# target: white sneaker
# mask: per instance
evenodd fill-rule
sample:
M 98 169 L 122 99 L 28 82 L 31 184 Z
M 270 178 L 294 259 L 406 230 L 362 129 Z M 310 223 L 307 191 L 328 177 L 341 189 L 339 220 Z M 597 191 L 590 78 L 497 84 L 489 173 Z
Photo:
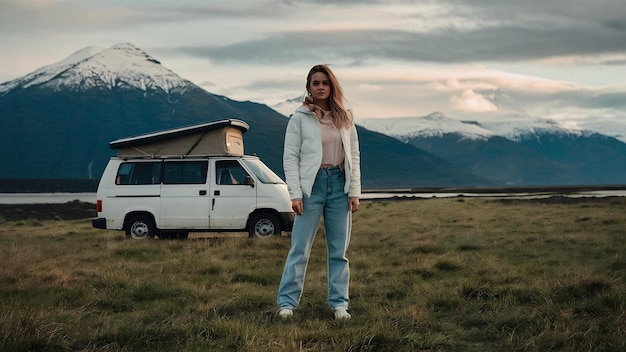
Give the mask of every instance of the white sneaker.
M 280 308 L 278 315 L 281 319 L 287 319 L 293 317 L 293 309 L 289 308 Z
M 346 308 L 338 308 L 334 310 L 334 313 L 335 319 L 342 320 L 346 320 L 351 318 L 351 315 L 348 313 Z

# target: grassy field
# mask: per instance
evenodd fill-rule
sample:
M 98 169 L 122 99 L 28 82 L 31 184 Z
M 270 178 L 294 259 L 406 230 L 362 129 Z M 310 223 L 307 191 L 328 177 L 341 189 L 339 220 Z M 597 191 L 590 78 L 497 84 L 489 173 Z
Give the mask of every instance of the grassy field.
M 363 201 L 360 212 L 356 213 L 349 256 L 352 271 L 350 311 L 354 318 L 345 322 L 334 321 L 326 302 L 326 257 L 322 230 L 316 241 L 308 271 L 301 306 L 291 321 L 281 321 L 276 315 L 276 293 L 290 239 L 284 236 L 265 240 L 249 239 L 242 234 L 223 235 L 194 233 L 188 241 L 126 240 L 124 233 L 91 229 L 90 220 L 0 220 L 0 350 L 9 351 L 465 351 L 625 351 L 626 343 L 626 198 L 568 200 L 564 198 L 519 201 L 479 198 L 450 198 L 383 201 Z

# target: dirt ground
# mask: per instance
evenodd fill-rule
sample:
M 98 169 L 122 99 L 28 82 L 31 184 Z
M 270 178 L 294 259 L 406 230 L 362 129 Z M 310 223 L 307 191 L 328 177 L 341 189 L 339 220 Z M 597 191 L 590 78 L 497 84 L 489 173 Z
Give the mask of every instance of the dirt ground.
M 29 219 L 40 220 L 72 220 L 88 218 L 96 218 L 96 213 L 95 204 L 91 203 L 76 201 L 59 204 L 0 204 L 0 222 L 5 221 L 17 221 Z

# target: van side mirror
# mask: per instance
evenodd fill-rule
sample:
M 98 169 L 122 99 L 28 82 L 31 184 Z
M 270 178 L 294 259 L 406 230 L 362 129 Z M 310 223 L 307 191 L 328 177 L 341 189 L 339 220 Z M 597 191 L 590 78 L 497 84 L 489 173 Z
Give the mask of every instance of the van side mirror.
M 244 185 L 248 185 L 254 187 L 254 182 L 251 177 L 252 176 L 246 176 L 244 179 L 243 183 Z

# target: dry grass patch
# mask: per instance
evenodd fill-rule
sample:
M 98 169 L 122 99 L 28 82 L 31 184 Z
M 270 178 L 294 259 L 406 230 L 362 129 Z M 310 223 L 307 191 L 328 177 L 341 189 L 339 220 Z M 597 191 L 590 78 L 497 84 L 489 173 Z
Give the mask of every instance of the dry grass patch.
M 335 322 L 326 304 L 326 257 L 322 229 L 316 241 L 309 266 L 302 303 L 293 320 L 285 322 L 276 317 L 275 297 L 289 243 L 288 236 L 263 240 L 249 239 L 243 234 L 219 234 L 194 233 L 188 241 L 126 240 L 123 233 L 91 229 L 89 219 L 65 221 L 53 220 L 22 220 L 0 222 L 0 311 L 0 350 L 22 351 L 33 350 L 132 351 L 170 350 L 279 351 L 549 351 L 620 351 L 626 349 L 626 249 L 625 245 L 626 199 L 517 201 L 493 199 L 452 198 L 391 201 L 363 201 L 361 209 L 355 216 L 349 258 L 351 262 L 351 321 Z

